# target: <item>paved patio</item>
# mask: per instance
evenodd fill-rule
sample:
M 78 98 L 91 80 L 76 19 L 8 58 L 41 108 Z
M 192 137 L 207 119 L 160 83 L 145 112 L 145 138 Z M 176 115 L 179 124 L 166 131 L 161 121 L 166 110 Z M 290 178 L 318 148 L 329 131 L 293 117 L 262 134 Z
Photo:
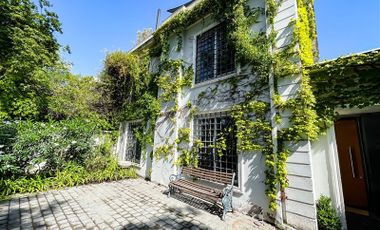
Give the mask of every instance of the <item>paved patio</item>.
M 165 188 L 140 179 L 88 185 L 15 198 L 10 201 L 0 202 L 0 229 L 219 229 L 266 229 L 271 230 L 276 228 L 270 225 L 239 213 L 229 213 L 226 217 L 226 222 L 221 221 L 217 214 L 221 211 L 214 207 L 203 204 L 182 196 L 168 198 L 162 193 Z

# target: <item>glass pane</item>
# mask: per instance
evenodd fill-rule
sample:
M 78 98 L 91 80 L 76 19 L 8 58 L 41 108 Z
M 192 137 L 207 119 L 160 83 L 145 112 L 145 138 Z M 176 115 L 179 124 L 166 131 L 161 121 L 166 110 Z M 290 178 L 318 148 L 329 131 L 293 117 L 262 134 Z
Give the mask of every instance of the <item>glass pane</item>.
M 140 144 L 137 140 L 134 134 L 134 130 L 141 128 L 142 127 L 138 124 L 128 124 L 127 143 L 126 151 L 125 156 L 125 160 L 128 161 L 138 164 L 140 164 L 141 154 L 141 148 Z
M 205 118 L 201 117 L 196 117 L 194 124 L 194 134 L 195 138 L 201 140 L 204 146 L 198 150 L 198 158 L 199 162 L 198 167 L 211 170 L 223 172 L 238 172 L 238 158 L 236 149 L 237 145 L 236 146 L 237 141 L 235 127 L 232 118 L 226 115 L 221 115 L 217 116 L 213 116 Z M 226 141 L 226 149 L 222 150 L 222 154 L 219 155 L 215 145 L 220 137 L 224 137 Z M 237 185 L 237 175 L 236 178 L 235 185 Z
M 198 83 L 202 82 L 226 75 L 235 72 L 235 49 L 227 42 L 226 23 L 221 23 L 221 24 L 206 32 L 202 34 L 197 37 L 196 65 L 196 77 L 195 82 Z
M 226 24 L 224 23 L 219 26 L 219 28 L 217 31 L 217 52 L 216 73 L 219 77 L 220 76 L 226 75 L 234 72 L 235 70 L 235 51 L 233 47 L 227 42 Z
M 214 55 L 215 39 L 215 30 L 213 29 L 208 31 L 197 37 L 197 43 L 196 66 L 196 83 L 202 82 L 212 78 L 214 77 L 214 65 L 215 59 Z

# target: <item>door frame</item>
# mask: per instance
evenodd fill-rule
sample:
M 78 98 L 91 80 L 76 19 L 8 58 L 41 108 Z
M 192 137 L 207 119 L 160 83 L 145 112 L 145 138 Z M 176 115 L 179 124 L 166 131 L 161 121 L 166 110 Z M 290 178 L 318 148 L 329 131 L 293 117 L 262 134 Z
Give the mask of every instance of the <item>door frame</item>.
M 370 163 L 370 159 L 369 152 L 368 153 L 366 147 L 367 140 L 365 134 L 363 122 L 364 121 L 360 118 L 359 118 L 359 125 L 360 139 L 361 145 L 364 164 L 365 176 L 366 181 L 366 185 L 368 200 L 368 208 L 369 216 L 376 219 L 380 219 L 380 216 L 377 216 L 374 212 L 374 205 L 376 205 L 376 203 L 373 199 L 373 195 L 371 189 L 371 183 L 372 181 L 376 181 L 376 178 L 373 178 L 370 167 L 371 167 Z M 361 117 L 368 116 L 378 116 L 380 119 L 380 112 L 375 112 L 373 113 L 366 113 L 360 114 L 360 117 Z
M 339 116 L 338 118 L 334 123 L 335 126 L 335 122 L 343 120 L 355 120 L 357 127 L 359 146 L 361 153 L 362 164 L 364 172 L 365 189 L 366 191 L 368 203 L 367 205 L 367 209 L 363 211 L 368 211 L 368 214 L 371 215 L 370 212 L 371 208 L 370 206 L 372 202 L 370 202 L 369 189 L 368 164 L 367 166 L 368 161 L 366 152 L 364 146 L 363 128 L 361 118 L 361 117 L 366 114 L 353 114 L 355 115 L 351 115 Z M 340 156 L 339 151 L 337 148 L 338 162 L 340 161 L 339 156 Z M 341 180 L 342 185 L 343 186 L 343 181 Z M 347 208 L 347 206 L 345 203 L 345 208 Z M 343 188 L 342 186 L 342 193 L 343 193 Z M 339 167 L 339 172 L 340 170 L 340 165 Z M 335 130 L 335 134 L 336 136 L 336 132 Z M 344 199 L 344 193 L 343 195 L 343 197 Z
M 380 112 L 376 111 L 372 112 L 367 112 L 348 114 L 343 115 L 338 117 L 336 121 L 340 120 L 349 119 L 354 119 L 357 121 L 358 127 L 358 131 L 359 141 L 361 152 L 363 164 L 365 184 L 366 186 L 366 190 L 368 201 L 368 209 L 365 211 L 368 211 L 369 217 L 377 219 L 380 219 L 373 212 L 373 206 L 376 204 L 373 202 L 373 198 L 370 193 L 371 193 L 370 182 L 372 178 L 371 177 L 368 166 L 369 168 L 369 158 L 368 153 L 365 148 L 366 140 L 364 129 L 363 122 L 361 118 L 365 116 L 378 115 L 380 115 Z M 339 160 L 339 156 L 338 149 L 336 149 L 337 153 L 338 160 Z M 341 190 L 342 194 L 340 194 L 344 197 L 343 190 L 344 189 Z M 339 167 L 339 174 L 340 172 L 340 165 Z M 344 198 L 343 200 L 344 203 Z

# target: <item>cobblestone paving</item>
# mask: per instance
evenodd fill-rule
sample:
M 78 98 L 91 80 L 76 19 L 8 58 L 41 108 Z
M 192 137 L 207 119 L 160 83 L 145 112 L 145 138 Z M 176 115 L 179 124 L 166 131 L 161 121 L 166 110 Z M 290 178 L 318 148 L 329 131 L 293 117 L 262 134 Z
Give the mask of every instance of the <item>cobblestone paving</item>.
M 274 230 L 272 226 L 236 212 L 227 214 L 225 223 L 218 216 L 204 210 L 195 203 L 191 204 L 193 200 L 178 196 L 168 198 L 162 193 L 165 188 L 140 179 L 88 185 L 26 196 L 0 203 L 0 229 L 219 229 L 257 229 Z

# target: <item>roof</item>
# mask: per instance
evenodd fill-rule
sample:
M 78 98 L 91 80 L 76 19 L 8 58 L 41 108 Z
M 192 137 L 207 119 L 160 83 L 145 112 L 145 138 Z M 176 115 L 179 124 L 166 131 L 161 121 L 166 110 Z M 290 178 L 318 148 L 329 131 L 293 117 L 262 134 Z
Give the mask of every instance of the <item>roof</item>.
M 310 74 L 310 80 L 312 91 L 316 98 L 316 110 L 323 117 L 333 117 L 338 107 L 340 113 L 342 108 L 357 108 L 361 109 L 369 106 L 380 105 L 380 48 L 337 58 L 333 60 L 325 61 L 307 67 Z
M 196 5 L 197 1 L 200 1 L 198 0 L 187 1 L 186 3 L 174 8 L 168 10 L 168 12 L 169 12 L 173 13 L 160 25 L 158 29 L 163 26 L 166 22 L 170 21 L 170 19 L 176 16 L 177 12 L 179 12 L 179 10 L 189 7 L 189 9 L 193 6 L 191 5 Z M 144 47 L 152 42 L 154 35 L 154 34 L 157 30 L 153 33 L 153 34 L 136 46 L 132 48 L 129 52 L 134 52 L 142 47 Z
M 195 0 L 192 0 L 188 2 L 179 6 L 172 8 L 168 10 L 167 11 L 167 12 L 172 13 L 176 12 L 177 10 L 183 7 L 187 7 L 192 4 Z
M 332 60 L 329 60 L 316 63 L 313 65 L 306 67 L 312 71 L 310 72 L 317 72 L 322 71 L 338 66 L 348 66 L 361 68 L 362 67 L 380 69 L 380 48 L 375 48 L 377 49 L 374 49 L 358 53 L 340 57 Z

